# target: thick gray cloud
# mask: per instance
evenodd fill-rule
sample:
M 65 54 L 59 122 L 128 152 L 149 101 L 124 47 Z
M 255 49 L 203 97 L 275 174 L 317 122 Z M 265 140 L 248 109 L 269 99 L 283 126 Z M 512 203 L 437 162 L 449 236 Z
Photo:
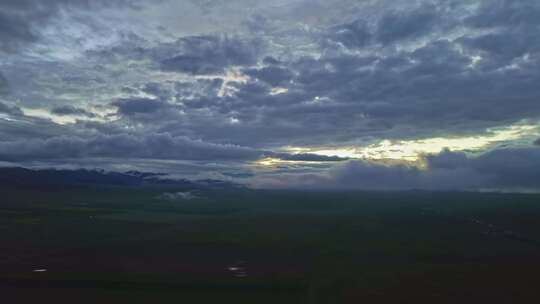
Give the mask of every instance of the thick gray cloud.
M 267 153 L 267 155 L 273 157 L 278 158 L 282 160 L 288 161 L 292 161 L 315 162 L 334 162 L 343 161 L 347 159 L 336 156 L 329 156 L 321 155 L 306 153 L 291 154 L 285 153 Z
M 431 32 L 437 24 L 437 15 L 435 11 L 436 7 L 427 5 L 410 11 L 395 11 L 384 15 L 378 22 L 376 35 L 378 40 L 383 43 L 386 44 L 401 40 L 415 38 Z
M 91 118 L 93 118 L 97 116 L 95 114 L 84 109 L 72 106 L 66 105 L 65 106 L 61 106 L 55 107 L 51 110 L 51 113 L 62 116 L 69 115 L 77 116 L 81 116 Z
M 374 189 L 379 190 L 405 190 L 412 189 L 435 190 L 515 190 L 519 191 L 536 190 L 540 189 L 540 150 L 536 148 L 521 148 L 519 149 L 504 149 L 496 150 L 474 157 L 468 156 L 464 153 L 447 151 L 427 158 L 427 162 L 429 169 L 425 170 L 405 165 L 393 166 L 354 160 L 336 166 L 324 173 L 294 174 L 276 177 L 264 177 L 254 180 L 254 186 L 265 188 L 343 189 L 358 190 Z
M 244 73 L 250 76 L 258 79 L 269 84 L 270 85 L 275 87 L 283 85 L 287 85 L 287 83 L 291 81 L 294 75 L 289 69 L 281 67 L 273 66 L 265 67 L 258 69 L 248 69 L 244 70 Z
M 5 95 L 9 92 L 9 85 L 6 78 L 4 76 L 0 71 L 0 96 Z
M 50 0 L 45 2 L 37 0 L 4 0 L 0 2 L 0 51 L 9 52 L 13 52 L 18 51 L 21 47 L 38 40 L 41 35 L 41 31 L 48 21 L 57 16 L 62 10 L 79 9 L 87 10 L 94 9 L 116 7 L 134 7 L 139 0 L 115 0 L 111 1 L 101 0 L 94 1 L 80 0 Z
M 488 129 L 522 123 L 533 125 L 540 119 L 540 38 L 536 37 L 540 26 L 540 5 L 533 1 L 487 0 L 473 2 L 464 0 L 438 1 L 273 0 L 264 2 L 253 0 L 210 1 L 166 0 L 140 3 L 135 11 L 133 1 L 98 2 L 59 0 L 43 3 L 36 0 L 8 1 L 0 3 L 0 50 L 7 54 L 0 61 L 0 112 L 5 113 L 0 120 L 1 160 L 28 161 L 35 159 L 72 159 L 130 157 L 151 160 L 192 160 L 233 159 L 246 166 L 262 156 L 312 163 L 305 170 L 311 172 L 301 183 L 307 185 L 323 180 L 334 187 L 355 188 L 360 181 L 364 188 L 385 188 L 385 182 L 400 188 L 464 188 L 467 180 L 470 188 L 534 186 L 525 178 L 515 178 L 517 184 L 496 177 L 503 173 L 489 171 L 483 162 L 504 152 L 490 152 L 475 158 L 457 154 L 444 153 L 430 160 L 430 170 L 424 171 L 405 166 L 389 167 L 353 161 L 325 173 L 329 163 L 342 162 L 342 158 L 274 152 L 289 146 L 331 148 L 369 145 L 380 141 L 480 135 L 490 133 Z M 61 126 L 47 119 L 48 115 L 76 117 L 76 122 Z M 516 168 L 526 175 L 527 167 L 519 163 L 519 157 L 532 158 L 512 148 Z M 527 138 L 504 144 L 511 147 L 538 135 L 530 134 Z M 453 158 L 452 164 L 442 165 L 444 158 Z M 280 168 L 279 175 L 292 173 Z M 326 162 L 324 167 L 317 167 L 316 162 Z
M 19 107 L 13 106 L 11 106 L 0 101 L 0 113 L 12 114 L 17 115 L 21 115 L 23 114 Z
M 212 74 L 223 73 L 226 67 L 248 65 L 256 63 L 259 45 L 257 45 L 258 41 L 254 40 L 247 42 L 237 38 L 224 36 L 197 36 L 183 38 L 178 41 L 178 54 L 161 62 L 162 69 L 166 71 L 175 71 L 197 75 L 200 74 Z
M 540 25 L 540 3 L 533 1 L 492 0 L 488 1 L 481 1 L 478 13 L 467 18 L 466 22 L 470 25 L 481 28 L 490 28 L 505 27 L 509 26 L 514 27 L 520 27 L 525 26 L 527 27 Z
M 289 160 L 311 162 L 332 162 L 345 160 L 343 158 L 315 155 L 307 153 L 299 154 L 279 153 L 235 145 L 227 144 L 217 144 L 189 138 L 185 136 L 174 136 L 168 133 L 126 133 L 119 129 L 113 128 L 89 131 L 82 133 L 72 129 L 71 134 L 57 134 L 53 127 L 47 125 L 46 121 L 37 120 L 34 124 L 39 124 L 42 129 L 42 133 L 31 134 L 30 131 L 36 129 L 35 125 L 27 129 L 20 129 L 18 135 L 12 138 L 8 138 L 0 143 L 0 160 L 5 161 L 17 162 L 42 161 L 55 161 L 80 159 L 82 163 L 87 158 L 105 158 L 120 161 L 127 161 L 128 158 L 154 160 L 165 160 L 220 161 L 252 161 L 268 157 Z M 0 103 L 0 113 L 6 113 L 22 115 L 17 108 L 4 105 Z M 86 123 L 88 130 L 93 126 L 100 128 L 100 123 Z M 29 121 L 21 124 L 27 128 L 33 122 Z M 0 129 L 4 127 L 0 119 Z M 11 134 L 15 134 L 15 130 L 11 130 Z
M 151 99 L 145 98 L 134 98 L 130 99 L 122 99 L 111 103 L 118 108 L 118 113 L 129 116 L 129 115 L 140 114 L 150 114 L 154 113 L 163 108 L 166 107 L 166 104 L 158 100 Z
M 160 69 L 196 75 L 221 74 L 230 66 L 247 66 L 241 71 L 252 78 L 249 82 L 229 83 L 236 90 L 234 94 L 218 96 L 223 79 L 200 79 L 180 82 L 172 88 L 167 88 L 147 75 L 148 83 L 141 79 L 136 86 L 159 99 L 183 105 L 186 116 L 169 115 L 164 120 L 162 111 L 156 111 L 163 103 L 122 102 L 119 112 L 127 117 L 143 113 L 149 124 L 153 115 L 163 123 L 161 132 L 180 132 L 168 129 L 179 127 L 210 141 L 224 140 L 248 146 L 269 143 L 274 146 L 293 142 L 314 143 L 338 140 L 354 140 L 357 136 L 395 138 L 446 133 L 466 133 L 516 121 L 525 118 L 535 118 L 540 114 L 534 98 L 539 94 L 536 84 L 538 77 L 534 67 L 538 62 L 533 44 L 515 43 L 510 47 L 501 42 L 492 47 L 481 42 L 485 35 L 461 30 L 464 34 L 457 37 L 447 37 L 453 26 L 468 26 L 470 17 L 486 14 L 487 6 L 462 12 L 461 4 L 453 11 L 451 5 L 431 1 L 427 4 L 402 8 L 398 5 L 381 9 L 371 16 L 362 16 L 352 21 L 310 33 L 294 32 L 287 43 L 295 45 L 307 37 L 311 50 L 302 56 L 289 56 L 297 50 L 284 50 L 271 45 L 277 37 L 264 33 L 257 37 L 229 35 L 186 36 L 171 43 L 155 44 L 152 48 L 132 37 L 107 51 L 91 54 L 100 58 L 100 68 L 107 72 L 107 59 L 116 74 L 131 71 L 132 67 L 118 71 L 117 65 L 125 61 L 148 60 Z M 393 44 L 403 44 L 409 47 L 371 46 L 362 54 L 343 52 L 324 41 L 337 41 L 347 48 L 360 49 L 380 39 L 382 28 L 391 31 L 393 25 L 388 16 L 395 16 L 407 31 L 407 35 L 396 32 L 396 39 L 385 38 Z M 411 16 L 423 16 L 424 22 L 432 22 L 438 26 L 419 27 Z M 509 48 L 515 46 L 519 50 L 508 52 L 518 54 L 501 56 L 496 47 Z M 286 94 L 271 95 L 276 85 L 288 89 Z M 241 121 L 240 125 L 232 126 L 220 125 L 233 118 Z M 410 49 L 410 42 L 419 38 L 428 39 Z M 522 30 L 509 37 L 522 35 L 521 41 L 531 41 Z M 519 62 L 519 55 L 528 54 L 528 62 Z M 473 62 L 473 54 L 483 57 L 477 62 Z M 520 68 L 507 69 L 514 64 Z M 519 104 L 509 109 L 508 104 Z M 252 66 L 262 62 L 265 66 Z M 111 70 L 111 83 L 115 76 Z M 436 29 L 437 36 L 430 35 Z M 506 31 L 498 30 L 502 36 Z
M 365 46 L 370 43 L 373 37 L 373 34 L 367 23 L 363 20 L 356 20 L 356 21 L 349 23 L 339 25 L 331 28 L 326 38 L 332 41 L 338 42 L 342 44 L 348 48 L 360 48 Z
M 100 135 L 87 137 L 71 136 L 58 136 L 45 139 L 23 140 L 4 142 L 0 143 L 0 159 L 10 161 L 38 160 L 95 157 L 128 158 L 171 159 L 197 160 L 226 159 L 256 159 L 261 156 L 262 152 L 253 149 L 231 145 L 220 145 L 208 143 L 183 137 L 174 137 L 168 134 L 114 134 L 112 135 Z

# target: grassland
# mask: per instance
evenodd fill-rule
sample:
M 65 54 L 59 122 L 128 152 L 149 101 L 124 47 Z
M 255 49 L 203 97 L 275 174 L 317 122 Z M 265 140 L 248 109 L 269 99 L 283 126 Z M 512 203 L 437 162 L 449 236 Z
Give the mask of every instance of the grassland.
M 9 303 L 33 303 L 51 298 L 57 303 L 462 303 L 528 303 L 539 296 L 535 281 L 540 269 L 540 195 L 478 193 L 380 192 L 320 192 L 258 191 L 242 189 L 199 190 L 191 199 L 164 199 L 163 194 L 179 191 L 171 187 L 130 188 L 126 187 L 72 187 L 47 190 L 2 188 L 2 201 L 0 205 L 0 289 Z

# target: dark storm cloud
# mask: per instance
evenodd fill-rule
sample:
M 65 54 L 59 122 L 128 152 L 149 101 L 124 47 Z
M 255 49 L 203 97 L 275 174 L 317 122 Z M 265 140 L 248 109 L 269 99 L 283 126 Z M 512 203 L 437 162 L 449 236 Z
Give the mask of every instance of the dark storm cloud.
M 127 116 L 137 114 L 150 114 L 154 113 L 167 106 L 164 102 L 157 100 L 145 98 L 134 98 L 130 99 L 123 99 L 113 102 L 112 105 L 118 107 L 118 113 Z
M 237 85 L 238 91 L 234 96 L 223 99 L 210 98 L 205 102 L 193 101 L 188 104 L 215 108 L 221 113 L 233 113 L 243 121 L 245 128 L 233 133 L 221 133 L 217 137 L 226 136 L 235 140 L 237 135 L 249 145 L 250 139 L 254 144 L 259 139 L 267 142 L 282 139 L 284 144 L 296 137 L 316 143 L 318 137 L 331 139 L 342 135 L 350 139 L 359 134 L 375 134 L 386 131 L 388 137 L 398 137 L 406 135 L 402 125 L 417 126 L 424 134 L 459 127 L 453 131 L 461 132 L 477 125 L 481 128 L 537 115 L 540 110 L 535 97 L 540 93 L 534 82 L 539 78 L 533 72 L 526 74 L 518 70 L 510 70 L 487 73 L 471 68 L 472 60 L 446 39 L 433 42 L 411 52 L 403 52 L 385 58 L 348 56 L 329 57 L 318 59 L 303 59 L 291 64 L 291 69 L 298 73 L 294 84 L 283 82 L 290 91 L 286 94 L 271 96 L 270 89 L 263 84 L 252 82 Z M 508 82 L 509 78 L 522 78 L 521 82 Z M 509 107 L 509 104 L 521 104 L 517 107 Z M 311 102 L 320 95 L 319 102 Z M 257 130 L 251 138 L 253 127 Z M 209 130 L 200 130 L 202 135 Z M 279 131 L 287 126 L 289 130 Z
M 510 148 L 508 149 L 497 149 L 484 154 L 478 157 L 467 157 L 465 153 L 451 152 L 445 152 L 428 160 L 434 171 L 441 168 L 452 170 L 467 169 L 472 170 L 478 178 L 485 177 L 490 181 L 483 187 L 500 188 L 523 188 L 536 189 L 540 188 L 540 170 L 538 170 L 540 163 L 540 150 L 533 148 Z
M 540 146 L 540 138 L 536 140 L 534 142 L 535 145 Z
M 385 44 L 407 39 L 413 39 L 431 32 L 437 24 L 437 15 L 435 11 L 435 7 L 426 5 L 411 11 L 395 11 L 384 15 L 378 22 L 376 34 L 378 40 Z
M 110 1 L 100 0 L 96 1 L 80 0 L 50 0 L 46 1 L 34 0 L 2 0 L 0 3 L 0 51 L 9 52 L 15 52 L 21 47 L 36 41 L 40 38 L 40 31 L 48 21 L 59 13 L 61 9 L 90 9 L 125 6 L 135 7 L 138 0 L 116 0 Z
M 201 108 L 218 102 L 218 95 L 222 86 L 224 81 L 218 77 L 214 79 L 198 79 L 193 82 L 176 82 L 174 85 L 175 92 L 174 97 L 188 107 L 192 107 Z
M 10 106 L 1 102 L 0 103 L 0 113 L 14 114 L 18 115 L 22 115 L 22 112 L 18 107 L 14 106 Z
M 231 145 L 219 145 L 191 139 L 184 137 L 174 137 L 168 134 L 119 134 L 105 135 L 101 134 L 96 136 L 83 137 L 77 136 L 60 136 L 43 139 L 4 142 L 0 143 L 0 159 L 6 161 L 15 161 L 74 158 L 97 157 L 126 158 L 173 159 L 193 160 L 232 159 L 257 159 L 263 154 L 258 150 Z
M 156 82 L 152 82 L 144 85 L 141 90 L 146 93 L 154 96 L 162 100 L 165 100 L 170 97 L 171 93 L 171 91 L 166 88 L 161 84 Z M 131 93 L 136 93 L 132 91 Z
M 0 11 L 0 50 L 5 51 L 12 51 L 16 50 L 19 46 L 25 43 L 33 41 L 37 39 L 37 34 L 33 31 L 28 23 L 24 18 L 13 16 L 8 13 Z
M 270 67 L 266 67 L 258 69 L 248 69 L 244 70 L 244 73 L 250 76 L 258 79 L 267 83 L 272 86 L 279 86 L 287 84 L 294 76 L 292 72 L 286 68 L 273 66 L 268 66 Z
M 466 19 L 467 24 L 475 27 L 484 28 L 493 28 L 509 26 L 513 27 L 530 26 L 536 26 L 540 25 L 540 3 L 536 1 L 524 1 L 502 0 L 491 0 L 489 1 L 482 1 L 477 14 Z
M 352 189 L 361 181 L 366 188 L 389 183 L 399 187 L 462 188 L 467 176 L 475 177 L 469 181 L 474 187 L 511 186 L 510 182 L 493 177 L 501 174 L 480 165 L 488 156 L 472 158 L 447 153 L 431 160 L 431 170 L 423 171 L 404 166 L 395 168 L 363 162 L 349 162 L 336 158 L 312 155 L 277 153 L 285 146 L 349 147 L 373 144 L 388 139 L 416 139 L 436 137 L 471 136 L 488 133 L 487 128 L 508 126 L 517 123 L 534 124 L 540 117 L 540 38 L 536 37 L 540 24 L 540 5 L 534 1 L 487 0 L 474 2 L 462 0 L 378 1 L 333 0 L 327 1 L 270 1 L 263 3 L 253 0 L 196 2 L 172 1 L 163 6 L 152 1 L 152 10 L 96 10 L 89 16 L 82 16 L 81 9 L 103 8 L 106 2 L 55 0 L 48 6 L 36 0 L 0 2 L 0 41 L 0 49 L 11 52 L 0 68 L 10 83 L 8 100 L 6 83 L 0 76 L 1 112 L 20 113 L 21 121 L 0 120 L 0 137 L 5 157 L 12 159 L 53 158 L 60 163 L 62 158 L 112 157 L 126 154 L 131 157 L 181 160 L 229 158 L 244 162 L 266 157 L 308 162 L 311 170 L 317 162 L 342 163 L 326 175 L 317 171 L 305 181 L 335 180 Z M 53 114 L 91 117 L 90 108 L 106 114 L 99 122 L 81 122 L 60 126 L 44 119 L 25 117 L 13 104 L 23 109 L 49 111 Z M 174 16 L 171 7 L 208 19 L 194 24 L 162 16 Z M 14 51 L 40 38 L 47 27 L 47 46 L 37 43 L 32 56 Z M 191 147 L 199 138 L 209 149 L 198 150 Z M 66 33 L 54 33 L 61 25 L 66 25 Z M 128 5 L 130 1 L 114 1 L 115 5 Z M 525 179 L 515 178 L 525 187 Z M 26 151 L 18 158 L 15 151 Z M 114 28 L 110 36 L 104 29 Z M 444 157 L 453 159 L 442 165 Z M 65 145 L 65 150 L 54 149 Z
M 293 154 L 281 153 L 267 154 L 285 161 L 293 161 L 316 162 L 335 162 L 344 161 L 348 159 L 336 156 L 329 156 L 306 153 Z
M 128 134 L 123 133 L 113 133 L 109 134 L 85 135 L 67 135 L 30 138 L 23 140 L 15 139 L 0 143 L 0 161 L 9 161 L 52 160 L 95 158 L 123 159 L 130 158 L 136 158 L 154 160 L 226 160 L 251 161 L 267 157 L 271 157 L 288 160 L 314 162 L 332 162 L 345 160 L 341 158 L 306 154 L 293 155 L 286 153 L 277 153 L 228 144 L 216 144 L 193 139 L 183 136 L 173 136 L 167 133 Z
M 312 55 L 308 53 L 299 57 L 277 56 L 267 44 L 264 49 L 250 37 L 202 36 L 186 36 L 177 41 L 138 52 L 156 61 L 162 69 L 197 75 L 223 73 L 228 66 L 246 66 L 241 71 L 252 78 L 245 83 L 228 83 L 236 90 L 232 95 L 218 96 L 223 80 L 198 79 L 179 83 L 172 88 L 153 81 L 143 86 L 141 90 L 161 100 L 180 104 L 187 115 L 163 117 L 161 109 L 166 109 L 166 103 L 141 101 L 118 103 L 119 113 L 127 116 L 144 113 L 149 124 L 155 116 L 156 126 L 162 132 L 186 132 L 210 141 L 227 141 L 248 146 L 261 146 L 265 144 L 276 146 L 298 143 L 319 144 L 323 142 L 355 140 L 359 137 L 408 138 L 449 133 L 475 133 L 491 126 L 504 125 L 526 118 L 539 117 L 540 111 L 536 98 L 540 93 L 537 84 L 540 79 L 538 53 L 533 32 L 511 30 L 503 21 L 491 34 L 475 33 L 472 18 L 491 14 L 489 5 L 482 5 L 478 10 L 464 9 L 465 1 L 447 3 L 430 1 L 427 5 L 382 8 L 372 16 L 365 16 L 313 33 L 311 38 L 321 43 Z M 350 49 L 366 49 L 363 53 L 342 52 L 326 41 L 337 42 Z M 132 49 L 137 49 L 136 43 L 132 48 L 114 50 L 133 60 Z M 278 86 L 288 89 L 286 94 L 272 95 L 272 88 Z M 418 38 L 426 39 L 412 47 L 397 48 L 396 45 L 412 43 Z M 276 39 L 261 32 L 255 41 Z M 447 38 L 446 31 L 459 30 L 462 34 Z M 240 120 L 238 125 L 226 125 L 231 118 Z M 526 63 L 518 61 L 525 53 L 529 56 Z M 473 55 L 482 55 L 478 62 L 473 61 Z M 525 23 L 533 21 L 518 15 Z M 515 63 L 520 68 L 507 68 Z M 250 66 L 262 62 L 263 66 Z M 495 39 L 489 35 L 502 36 Z
M 280 63 L 280 61 L 275 58 L 271 56 L 267 56 L 263 59 L 263 63 L 270 66 L 275 65 L 279 65 Z
M 362 189 L 395 190 L 421 189 L 428 190 L 532 190 L 540 188 L 540 150 L 535 148 L 516 148 L 495 150 L 476 157 L 468 156 L 464 153 L 447 151 L 427 158 L 429 169 L 424 170 L 404 165 L 392 166 L 356 160 L 343 163 L 324 173 L 301 174 L 255 179 L 254 183 L 255 187 L 262 187 L 322 189 Z
M 9 93 L 9 85 L 7 80 L 1 72 L 0 73 L 0 96 L 5 95 Z
M 361 130 L 367 124 L 371 126 L 391 126 L 395 131 L 401 125 L 414 126 L 429 132 L 449 131 L 458 132 L 516 121 L 526 117 L 539 117 L 540 109 L 535 99 L 540 93 L 536 84 L 540 77 L 535 68 L 539 64 L 538 39 L 534 35 L 535 31 L 514 31 L 504 30 L 493 34 L 473 35 L 466 33 L 455 40 L 441 38 L 428 40 L 412 50 L 385 48 L 371 55 L 353 55 L 326 49 L 331 46 L 323 44 L 324 54 L 318 59 L 306 57 L 287 65 L 297 74 L 295 85 L 288 90 L 297 94 L 296 103 L 312 100 L 314 96 L 328 96 L 328 109 L 334 105 L 334 110 L 353 111 L 357 114 L 363 114 L 363 119 L 359 120 L 348 112 L 342 112 L 343 120 L 352 119 L 346 123 L 350 130 L 357 127 Z M 427 36 L 435 29 L 440 30 L 439 9 L 429 6 L 422 6 L 416 9 L 389 13 L 379 19 L 376 35 L 384 42 L 406 42 L 421 36 Z M 349 48 L 361 48 L 370 41 L 369 27 L 362 22 L 354 22 L 334 27 L 326 37 L 333 41 L 337 41 Z M 305 127 L 315 127 L 325 120 L 312 120 L 306 115 Z M 266 105 L 282 97 L 260 96 L 259 100 L 271 100 Z M 457 27 L 461 16 L 451 16 L 453 12 L 443 18 L 454 18 Z M 327 131 L 335 134 L 344 131 L 336 127 Z M 475 54 L 481 54 L 478 62 L 472 61 Z M 484 6 L 474 14 L 483 15 Z M 387 136 L 401 136 L 406 135 L 398 132 Z M 443 20 L 444 26 L 449 27 L 452 23 Z M 528 62 L 519 62 L 527 54 Z M 295 101 L 284 105 L 293 108 Z M 251 103 L 256 103 L 255 98 L 251 98 Z M 352 106 L 342 106 L 345 102 Z M 524 18 L 523 23 L 530 22 Z
M 67 133 L 72 132 L 74 128 L 70 128 L 66 126 L 59 125 L 49 120 L 40 118 L 25 116 L 23 112 L 20 108 L 8 104 L 4 104 L 4 111 L 7 107 L 7 114 L 10 116 L 5 119 L 0 119 L 0 138 L 3 143 L 16 142 L 30 142 L 34 140 L 41 140 L 57 136 L 62 136 Z
M 336 26 L 330 29 L 329 34 L 325 38 L 342 44 L 348 48 L 360 48 L 365 46 L 370 43 L 373 37 L 373 34 L 368 26 L 367 22 L 363 20 L 355 20 L 357 21 Z
M 96 117 L 96 115 L 95 114 L 84 109 L 72 106 L 67 105 L 65 106 L 60 106 L 54 107 L 51 111 L 51 113 L 62 116 L 66 115 L 81 116 L 92 118 Z
M 533 32 L 526 31 L 526 32 L 514 30 L 503 30 L 496 33 L 492 33 L 473 38 L 465 38 L 461 40 L 464 45 L 481 52 L 487 58 L 486 63 L 491 64 L 489 65 L 485 64 L 484 66 L 489 67 L 498 68 L 501 62 L 510 62 L 515 59 L 523 56 L 527 54 L 536 53 L 540 50 L 540 39 L 534 30 Z
M 176 71 L 195 75 L 223 73 L 226 68 L 232 66 L 240 66 L 253 64 L 256 62 L 259 45 L 257 41 L 250 41 L 249 43 L 238 38 L 223 36 L 193 36 L 180 39 L 177 43 L 178 45 L 178 54 L 174 56 L 161 61 L 161 68 L 166 71 Z

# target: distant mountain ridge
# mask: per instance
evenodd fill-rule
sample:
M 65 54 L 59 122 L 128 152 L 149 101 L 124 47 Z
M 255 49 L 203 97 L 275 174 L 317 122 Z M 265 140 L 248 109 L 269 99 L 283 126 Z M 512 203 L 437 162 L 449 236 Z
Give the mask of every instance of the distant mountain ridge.
M 20 167 L 6 167 L 0 169 L 0 187 L 33 188 L 53 189 L 58 187 L 81 186 L 105 186 L 128 187 L 154 187 L 165 186 L 192 189 L 206 188 L 241 187 L 240 185 L 231 182 L 218 180 L 208 180 L 192 181 L 185 179 L 168 179 L 166 174 L 134 171 L 129 171 L 124 173 L 101 170 L 76 169 L 72 170 L 60 169 L 31 169 Z

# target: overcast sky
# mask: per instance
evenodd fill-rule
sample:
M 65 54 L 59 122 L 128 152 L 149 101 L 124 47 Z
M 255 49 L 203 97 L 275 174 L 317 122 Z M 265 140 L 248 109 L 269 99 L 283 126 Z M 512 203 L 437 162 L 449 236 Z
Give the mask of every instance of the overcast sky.
M 337 189 L 402 189 L 540 191 L 540 2 L 535 0 L 387 0 L 40 0 L 1 0 L 0 5 L 0 165 L 9 166 L 87 168 L 165 172 L 177 177 L 227 179 L 260 188 Z

